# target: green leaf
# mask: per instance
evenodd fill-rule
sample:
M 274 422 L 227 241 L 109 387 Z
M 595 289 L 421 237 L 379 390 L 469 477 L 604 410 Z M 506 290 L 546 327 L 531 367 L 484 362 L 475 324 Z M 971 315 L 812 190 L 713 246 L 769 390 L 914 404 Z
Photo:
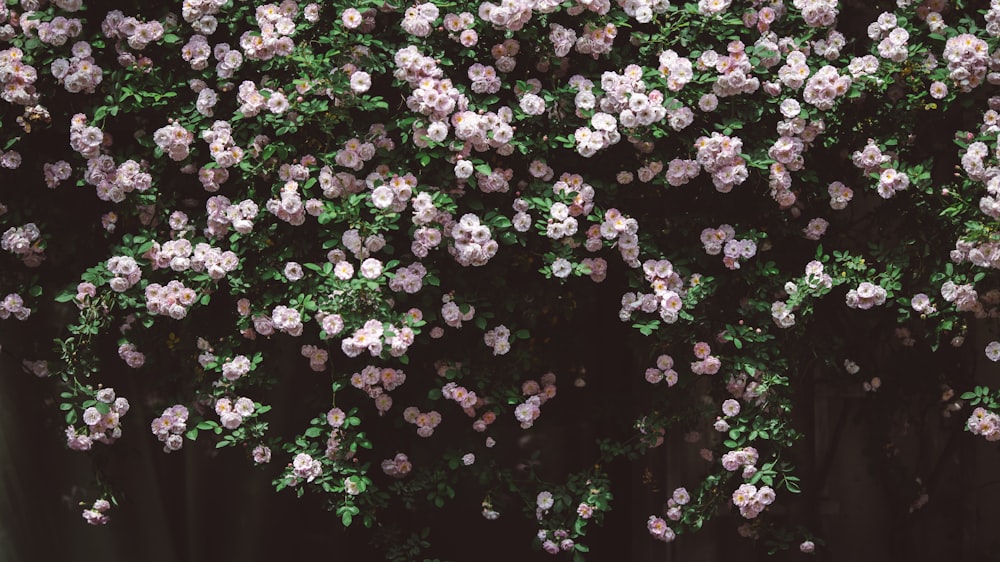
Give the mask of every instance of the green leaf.
M 304 433 L 306 437 L 314 438 L 320 436 L 322 432 L 321 428 L 315 427 L 309 427 Z
M 54 298 L 55 302 L 65 303 L 74 300 L 76 293 L 74 292 L 65 291 Z

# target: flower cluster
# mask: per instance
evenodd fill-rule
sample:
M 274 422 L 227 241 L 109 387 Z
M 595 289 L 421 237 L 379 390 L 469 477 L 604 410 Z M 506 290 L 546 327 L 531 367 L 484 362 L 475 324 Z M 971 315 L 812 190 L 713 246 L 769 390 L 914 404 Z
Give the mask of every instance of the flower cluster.
M 9 103 L 28 106 L 37 102 L 38 97 L 34 84 L 38 77 L 36 68 L 23 61 L 24 52 L 19 48 L 11 47 L 0 52 L 0 98 Z
M 459 404 L 467 413 L 471 412 L 474 416 L 474 409 L 479 401 L 479 399 L 475 392 L 467 389 L 454 382 L 449 382 L 442 387 L 441 394 L 445 399 L 452 400 Z
M 190 146 L 194 139 L 194 134 L 181 125 L 176 123 L 171 123 L 156 130 L 153 135 L 153 139 L 159 149 L 168 156 L 171 160 L 178 161 L 184 160 L 190 154 Z
M 215 403 L 214 408 L 215 412 L 219 416 L 221 425 L 227 429 L 233 430 L 239 427 L 242 423 L 244 419 L 253 415 L 255 411 L 255 405 L 253 401 L 246 397 L 240 397 L 233 402 L 230 398 L 224 397 L 218 399 Z
M 666 354 L 662 354 L 656 358 L 656 366 L 647 368 L 645 372 L 645 380 L 651 384 L 656 384 L 664 380 L 668 387 L 672 387 L 678 382 L 679 378 L 678 373 L 673 369 L 674 361 L 672 357 Z
M 401 24 L 404 31 L 411 35 L 418 37 L 427 37 L 433 31 L 433 25 L 439 14 L 439 10 L 437 6 L 429 2 L 408 7 L 405 12 Z
M 151 283 L 145 287 L 145 303 L 147 311 L 153 314 L 168 316 L 176 320 L 185 319 L 189 307 L 196 301 L 198 295 L 196 291 L 185 286 L 181 281 L 171 279 L 166 286 L 155 283 Z
M 885 289 L 880 286 L 867 281 L 859 284 L 858 288 L 849 290 L 846 296 L 846 303 L 848 307 L 857 309 L 866 310 L 870 309 L 875 306 L 880 306 L 885 303 L 887 293 Z
M 897 26 L 898 22 L 894 14 L 886 12 L 881 14 L 876 21 L 870 24 L 868 28 L 868 34 L 871 39 L 878 40 L 877 51 L 880 57 L 898 63 L 906 61 L 908 57 L 908 47 L 909 33 L 905 28 Z
M 967 284 L 957 285 L 953 281 L 949 280 L 944 282 L 941 289 L 941 293 L 945 300 L 950 303 L 954 303 L 957 310 L 964 311 L 973 311 L 982 307 L 978 299 L 978 294 L 972 284 Z
M 349 357 L 356 357 L 367 350 L 372 357 L 378 357 L 381 353 L 384 345 L 383 336 L 385 332 L 385 328 L 382 321 L 372 319 L 365 322 L 365 324 L 354 331 L 352 335 L 341 340 L 341 350 Z
M 704 342 L 697 342 L 693 348 L 695 357 L 699 360 L 691 363 L 691 369 L 694 374 L 703 375 L 713 375 L 717 373 L 721 366 L 721 359 L 715 356 L 711 355 L 711 349 L 708 343 Z
M 106 261 L 106 268 L 113 276 L 108 282 L 111 289 L 116 292 L 121 292 L 125 291 L 139 282 L 142 273 L 140 268 L 135 259 L 129 256 L 115 256 Z
M 612 114 L 597 111 L 590 119 L 590 127 L 580 127 L 574 133 L 577 151 L 581 156 L 591 157 L 602 149 L 618 143 L 622 137 L 618 129 L 618 121 Z
M 677 537 L 673 530 L 662 517 L 651 515 L 647 522 L 647 530 L 654 539 L 664 542 L 671 542 Z
M 729 472 L 733 472 L 742 468 L 742 474 L 744 479 L 748 479 L 756 473 L 756 464 L 759 458 L 759 454 L 756 448 L 752 447 L 746 447 L 741 449 L 728 451 L 723 455 L 721 460 L 723 468 Z
M 268 211 L 280 219 L 294 226 L 304 225 L 307 209 L 302 200 L 299 190 L 299 186 L 297 182 L 293 181 L 288 181 L 281 187 L 278 199 L 272 198 L 267 201 L 265 206 Z
M 229 381 L 234 381 L 249 373 L 252 369 L 253 365 L 249 359 L 243 355 L 236 355 L 231 359 L 223 363 L 221 367 L 223 377 Z
M 122 431 L 120 424 L 121 418 L 129 411 L 129 401 L 123 397 L 116 397 L 112 387 L 97 390 L 95 404 L 86 408 L 81 417 L 82 421 L 87 425 L 88 436 L 90 440 L 97 441 L 107 444 L 111 444 L 121 437 Z M 84 451 L 90 448 L 85 446 Z M 69 429 L 66 434 L 69 436 Z M 80 435 L 76 435 L 78 440 Z
M 323 372 L 326 368 L 326 364 L 329 358 L 329 354 L 327 350 L 310 345 L 303 345 L 300 351 L 303 357 L 309 359 L 310 369 L 316 372 Z
M 8 228 L 0 238 L 0 248 L 19 257 L 26 266 L 33 267 L 39 266 L 44 258 L 40 231 L 34 223 L 28 223 L 22 226 Z
M 101 24 L 101 28 L 105 37 L 126 42 L 129 48 L 139 51 L 144 50 L 148 44 L 161 40 L 164 34 L 164 26 L 160 21 L 156 20 L 145 22 L 131 16 L 125 16 L 120 10 L 112 10 L 107 13 Z
M 981 84 L 988 70 L 993 66 L 986 41 L 971 34 L 966 33 L 949 38 L 945 45 L 943 56 L 946 61 L 950 80 L 963 92 L 969 92 Z
M 707 254 L 716 255 L 723 252 L 723 262 L 726 267 L 733 270 L 740 268 L 739 260 L 752 258 L 756 254 L 757 246 L 753 239 L 736 239 L 734 228 L 726 223 L 716 229 L 707 228 L 702 231 L 700 239 Z
M 388 393 L 404 383 L 407 375 L 401 370 L 387 367 L 382 369 L 369 365 L 359 372 L 354 373 L 350 380 L 352 386 L 363 391 L 374 400 L 378 412 L 381 416 L 392 407 L 392 399 Z
M 79 41 L 73 45 L 73 56 L 68 59 L 59 58 L 52 62 L 52 76 L 69 92 L 74 94 L 79 93 L 92 94 L 104 78 L 104 74 L 100 67 L 95 64 L 91 52 L 90 44 L 83 41 Z
M 713 183 L 719 192 L 728 193 L 736 185 L 742 184 L 749 176 L 744 159 L 740 155 L 742 148 L 742 140 L 738 137 L 729 137 L 713 131 L 710 137 L 699 137 L 695 143 L 697 151 L 696 159 L 706 172 L 711 173 Z
M 756 518 L 764 509 L 774 501 L 776 496 L 774 490 L 768 486 L 763 486 L 758 489 L 754 484 L 744 483 L 732 495 L 733 504 L 738 507 L 742 516 L 748 519 Z
M 966 426 L 971 433 L 982 436 L 988 441 L 996 441 L 1000 440 L 1000 415 L 980 407 L 976 407 L 966 422 Z
M 436 411 L 422 412 L 416 407 L 410 406 L 404 410 L 403 417 L 406 422 L 417 426 L 417 434 L 422 437 L 430 437 L 433 433 L 435 428 L 439 425 L 442 420 L 441 414 Z
M 389 288 L 396 292 L 401 291 L 410 294 L 414 294 L 420 291 L 423 285 L 423 278 L 428 274 L 423 264 L 416 262 L 409 266 L 398 268 L 389 282 Z
M 388 476 L 395 478 L 402 478 L 408 475 L 412 469 L 412 464 L 405 453 L 397 453 L 393 458 L 383 460 L 380 465 L 383 472 Z
M 843 210 L 853 198 L 853 190 L 839 181 L 833 181 L 828 187 L 828 192 L 830 196 L 830 207 L 835 210 Z
M 286 95 L 281 91 L 276 91 L 270 88 L 258 89 L 254 82 L 248 80 L 242 82 L 238 89 L 238 99 L 242 105 L 237 110 L 246 117 L 256 116 L 262 111 L 266 109 L 272 114 L 280 115 L 285 113 L 290 107 L 290 103 Z
M 464 266 L 484 266 L 496 253 L 500 245 L 493 239 L 489 226 L 480 223 L 480 219 L 477 215 L 469 213 L 464 215 L 446 232 L 454 240 L 454 244 L 448 246 L 448 250 L 458 263 Z
M 119 357 L 131 368 L 140 368 L 145 362 L 145 355 L 139 351 L 135 344 L 128 342 L 122 343 L 124 344 L 119 345 L 118 352 Z
M 202 242 L 192 246 L 190 241 L 183 238 L 166 241 L 162 245 L 156 242 L 144 257 L 149 259 L 154 270 L 168 268 L 176 272 L 191 271 L 207 273 L 210 278 L 217 281 L 239 267 L 239 258 L 235 253 L 229 250 L 223 251 L 206 243 Z M 239 206 L 232 206 L 233 210 L 238 210 Z
M 824 65 L 807 80 L 803 95 L 803 100 L 821 110 L 826 111 L 833 108 L 835 100 L 848 92 L 853 79 L 847 74 L 839 75 L 837 69 L 830 65 Z
M 514 410 L 515 418 L 520 422 L 522 429 L 529 429 L 540 415 L 542 405 L 556 395 L 556 374 L 549 372 L 542 376 L 540 381 L 529 380 L 522 383 L 522 394 L 528 397 L 525 401 L 519 404 Z
M 280 5 L 268 4 L 258 6 L 255 11 L 255 19 L 259 30 L 249 31 L 244 32 L 239 39 L 239 43 L 244 52 L 246 57 L 252 60 L 269 60 L 277 56 L 288 56 L 293 52 L 295 45 L 291 37 L 296 31 L 294 19 L 298 12 L 298 3 L 293 0 L 284 0 Z
M 31 309 L 24 306 L 24 302 L 22 297 L 15 293 L 7 295 L 0 303 L 0 319 L 6 319 L 12 316 L 19 320 L 26 320 L 31 314 Z
M 210 128 L 201 132 L 201 137 L 209 146 L 209 152 L 215 162 L 219 167 L 224 169 L 238 164 L 243 160 L 244 150 L 236 145 L 232 135 L 232 125 L 226 121 L 215 121 Z
M 87 523 L 91 525 L 106 525 L 110 520 L 110 516 L 106 513 L 110 510 L 111 506 L 109 501 L 105 499 L 100 499 L 95 501 L 91 508 L 86 509 L 82 512 L 82 516 Z
M 160 442 L 164 443 L 164 452 L 169 453 L 180 449 L 183 445 L 183 435 L 187 428 L 186 422 L 189 416 L 189 411 L 184 405 L 176 404 L 165 409 L 161 415 L 153 420 L 151 424 L 151 432 L 157 437 Z
M 289 485 L 296 486 L 302 481 L 311 482 L 323 474 L 323 467 L 321 461 L 306 453 L 299 453 L 293 459 L 292 463 L 290 464 L 291 472 L 289 476 Z
M 759 78 L 753 75 L 752 65 L 746 52 L 744 43 L 738 40 L 728 42 L 726 46 L 726 54 L 722 55 L 711 49 L 704 50 L 697 61 L 698 69 L 714 68 L 718 74 L 715 82 L 712 86 L 712 95 L 723 98 L 756 92 L 761 86 Z M 712 104 L 709 97 L 708 105 L 711 109 Z
M 488 347 L 492 349 L 494 355 L 505 355 L 511 348 L 509 340 L 511 334 L 509 328 L 502 324 L 484 333 L 484 341 Z

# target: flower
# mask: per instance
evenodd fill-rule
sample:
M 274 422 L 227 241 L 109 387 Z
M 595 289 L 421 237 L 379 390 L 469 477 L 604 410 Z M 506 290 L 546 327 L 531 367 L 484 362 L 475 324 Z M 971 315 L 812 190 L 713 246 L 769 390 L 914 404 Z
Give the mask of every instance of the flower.
M 552 493 L 548 491 L 542 491 L 537 495 L 536 499 L 536 503 L 538 508 L 544 511 L 549 509 L 553 507 L 554 501 Z
M 728 399 L 723 402 L 722 407 L 722 411 L 724 415 L 728 417 L 732 417 L 737 416 L 740 412 L 740 403 L 736 400 L 732 399 Z
M 367 258 L 362 263 L 360 268 L 361 274 L 364 278 L 371 280 L 377 279 L 381 274 L 383 265 L 380 260 L 373 258 Z
M 350 88 L 355 93 L 363 93 L 369 90 L 371 86 L 371 76 L 369 73 L 362 71 L 355 71 L 350 78 Z
M 284 268 L 284 274 L 286 278 L 290 281 L 296 281 L 300 280 L 303 276 L 303 268 L 299 263 L 295 262 L 287 262 Z
M 940 100 L 946 97 L 948 93 L 947 85 L 939 81 L 935 81 L 930 85 L 929 90 L 929 95 L 935 99 Z
M 572 271 L 572 264 L 567 260 L 563 258 L 557 258 L 553 263 L 551 267 L 553 275 L 558 278 L 565 278 L 569 276 Z
M 996 341 L 991 341 L 986 345 L 985 352 L 987 358 L 991 361 L 995 362 L 1000 361 L 1000 342 Z

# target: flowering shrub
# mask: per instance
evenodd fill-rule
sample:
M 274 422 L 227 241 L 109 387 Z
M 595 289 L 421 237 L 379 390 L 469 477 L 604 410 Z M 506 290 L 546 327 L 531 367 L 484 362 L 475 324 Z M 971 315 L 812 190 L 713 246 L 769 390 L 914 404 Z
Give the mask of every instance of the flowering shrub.
M 58 388 L 67 448 L 86 452 L 122 439 L 159 440 L 165 454 L 205 443 L 244 450 L 249 465 L 270 471 L 276 489 L 319 494 L 345 525 L 374 526 L 401 510 L 445 505 L 463 478 L 482 495 L 482 515 L 491 520 L 519 510 L 538 525 L 535 546 L 551 554 L 588 552 L 586 531 L 611 509 L 613 485 L 601 464 L 639 457 L 670 435 L 689 434 L 701 441 L 702 475 L 681 483 L 646 524 L 652 540 L 674 541 L 727 509 L 745 519 L 740 534 L 810 553 L 822 542 L 771 513 L 800 490 L 794 459 L 796 388 L 820 376 L 873 392 L 889 381 L 901 389 L 924 389 L 909 375 L 896 378 L 888 355 L 906 347 L 946 362 L 999 315 L 1000 219 L 1000 96 L 1000 2 L 976 11 L 958 0 L 835 1 L 512 1 L 467 6 L 441 2 L 119 2 L 116 10 L 76 0 L 8 0 L 0 5 L 0 275 L 0 346 L 28 370 Z M 621 378 L 649 386 L 634 406 L 610 412 L 593 458 L 554 477 L 499 450 L 554 423 L 576 423 L 575 414 L 548 405 L 621 384 Z M 1000 437 L 1000 394 L 947 378 L 939 383 L 968 389 L 941 397 L 945 415 L 972 406 L 966 429 L 993 442 Z M 286 435 L 271 427 L 272 389 L 308 377 L 312 390 L 295 403 L 301 429 Z M 632 330 L 622 373 L 587 371 L 602 336 L 620 324 Z M 82 513 L 92 525 L 113 520 L 114 488 L 108 487 Z M 108 383 L 122 380 L 141 395 L 147 419 L 138 421 Z M 993 341 L 984 354 L 997 362 L 1000 345 Z M 858 366 L 846 350 L 867 349 Z

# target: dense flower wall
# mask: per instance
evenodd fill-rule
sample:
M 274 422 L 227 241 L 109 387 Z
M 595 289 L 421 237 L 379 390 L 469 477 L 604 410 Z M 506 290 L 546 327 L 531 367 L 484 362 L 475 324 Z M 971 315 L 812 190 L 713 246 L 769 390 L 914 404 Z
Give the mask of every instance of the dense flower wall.
M 537 526 L 537 536 L 519 538 L 547 552 L 585 558 L 588 531 L 613 507 L 614 484 L 600 466 L 660 446 L 669 431 L 697 444 L 704 470 L 698 480 L 671 483 L 662 508 L 643 521 L 652 540 L 678 541 L 721 511 L 740 514 L 740 535 L 812 553 L 822 538 L 771 513 L 803 486 L 793 464 L 797 387 L 819 376 L 874 394 L 892 390 L 927 394 L 973 438 L 1000 439 L 1000 395 L 937 372 L 895 377 L 891 355 L 919 352 L 947 363 L 959 349 L 987 339 L 1000 302 L 998 133 L 1000 129 L 1000 2 L 917 1 L 525 0 L 473 3 L 327 2 L 6 0 L 0 7 L 0 346 L 55 392 L 68 455 L 101 455 L 120 440 L 155 440 L 166 455 L 200 454 L 207 447 L 240 449 L 250 470 L 268 470 L 278 491 L 319 494 L 345 525 L 374 526 L 401 511 L 447 506 L 457 480 L 472 482 L 482 497 L 482 518 L 525 516 Z M 563 420 L 595 414 L 553 408 L 564 396 L 637 380 L 649 387 L 632 407 L 601 412 L 602 432 L 593 462 L 568 467 L 557 479 L 512 455 L 505 444 L 544 430 L 551 415 Z M 628 327 L 634 361 L 619 372 L 588 372 L 575 340 Z M 101 478 L 81 513 L 93 525 L 143 508 L 116 500 L 113 483 Z M 278 427 L 272 395 L 304 380 L 310 389 L 295 400 L 295 428 Z M 1000 360 L 995 340 L 973 354 Z

